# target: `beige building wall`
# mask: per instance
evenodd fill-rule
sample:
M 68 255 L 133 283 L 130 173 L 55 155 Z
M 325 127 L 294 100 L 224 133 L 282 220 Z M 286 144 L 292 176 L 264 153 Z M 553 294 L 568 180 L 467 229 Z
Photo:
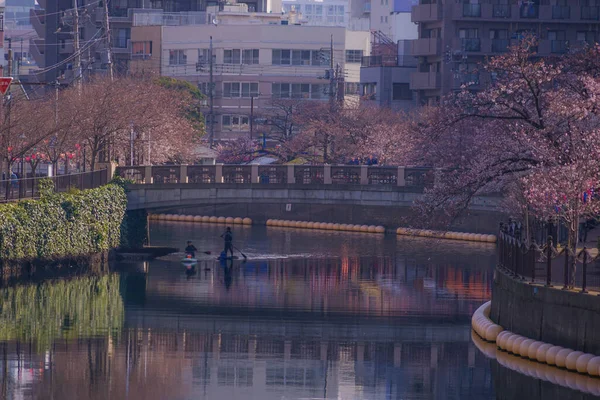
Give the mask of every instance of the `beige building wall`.
M 352 106 L 358 104 L 360 99 L 360 72 L 362 56 L 369 56 L 371 44 L 370 41 L 370 31 L 352 31 L 346 30 L 345 65 L 345 102 L 347 106 Z
M 131 47 L 132 49 L 130 67 L 130 73 L 133 75 L 145 75 L 149 74 L 160 75 L 162 44 L 162 26 L 133 26 L 131 32 Z
M 249 134 L 249 119 L 252 102 L 254 107 L 254 115 L 258 117 L 272 105 L 274 84 L 292 96 L 293 86 L 302 90 L 295 95 L 307 101 L 322 101 L 328 99 L 328 80 L 322 79 L 329 66 L 328 59 L 321 59 L 324 65 L 314 65 L 313 58 L 329 50 L 331 37 L 333 37 L 335 63 L 345 68 L 346 33 L 344 28 L 334 27 L 283 25 L 233 25 L 162 26 L 161 74 L 187 80 L 198 84 L 203 91 L 208 94 L 209 69 L 208 51 L 212 35 L 214 60 L 213 70 L 214 78 L 215 140 L 232 139 Z M 305 65 L 279 65 L 273 58 L 273 50 L 303 50 L 310 55 L 310 61 L 304 60 Z M 252 53 L 252 64 L 247 64 L 241 59 L 232 60 L 232 51 Z M 254 137 L 258 137 L 265 128 L 255 124 Z M 232 95 L 231 84 L 240 85 L 239 95 Z M 246 94 L 241 86 L 246 87 Z M 253 60 L 257 52 L 258 58 Z M 304 92 L 308 87 L 309 93 Z

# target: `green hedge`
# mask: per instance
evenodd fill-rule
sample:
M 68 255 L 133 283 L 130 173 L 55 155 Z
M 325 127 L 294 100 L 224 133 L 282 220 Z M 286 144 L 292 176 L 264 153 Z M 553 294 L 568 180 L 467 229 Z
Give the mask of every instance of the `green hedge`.
M 64 339 L 99 336 L 109 333 L 118 333 L 122 329 L 124 318 L 124 308 L 120 290 L 120 277 L 114 274 L 97 277 L 96 276 L 46 282 L 36 285 L 17 286 L 0 290 L 0 341 L 8 341 L 19 340 L 25 342 L 35 342 L 38 349 L 46 349 L 58 338 Z
M 0 205 L 0 260 L 26 260 L 33 259 L 50 260 L 98 253 L 120 246 L 120 228 L 125 212 L 127 203 L 125 189 L 120 182 L 113 183 L 94 189 L 64 193 L 53 193 L 51 181 L 45 180 L 40 186 L 41 199 Z

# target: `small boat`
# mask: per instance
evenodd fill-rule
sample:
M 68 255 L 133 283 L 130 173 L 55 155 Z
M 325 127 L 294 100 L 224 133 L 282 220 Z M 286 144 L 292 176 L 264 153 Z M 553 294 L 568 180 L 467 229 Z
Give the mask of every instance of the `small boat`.
M 199 261 L 195 258 L 192 258 L 191 255 L 188 255 L 183 259 L 181 261 L 183 264 L 188 265 L 196 264 Z

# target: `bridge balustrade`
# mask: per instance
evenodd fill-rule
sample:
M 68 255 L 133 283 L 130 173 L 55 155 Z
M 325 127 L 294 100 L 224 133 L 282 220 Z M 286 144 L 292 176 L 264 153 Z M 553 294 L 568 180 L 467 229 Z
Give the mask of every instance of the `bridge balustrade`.
M 361 166 L 331 166 L 331 184 L 353 184 L 357 185 L 361 184 Z
M 417 187 L 421 188 L 433 186 L 434 178 L 433 169 L 427 168 L 418 167 L 416 168 L 404 168 L 404 176 L 405 186 L 410 187 Z
M 294 170 L 295 184 L 324 184 L 324 166 L 313 166 L 295 165 Z
M 190 165 L 187 169 L 187 177 L 189 183 L 204 183 L 208 184 L 217 182 L 216 177 L 216 165 Z
M 258 169 L 259 182 L 267 184 L 284 184 L 288 183 L 287 178 L 288 169 L 286 165 L 278 165 L 274 166 L 259 166 Z
M 143 183 L 147 184 L 184 183 L 207 184 L 223 183 L 230 184 L 262 184 L 331 185 L 372 185 L 410 187 L 420 189 L 433 186 L 435 180 L 437 176 L 434 169 L 423 167 L 410 167 L 335 165 L 231 165 L 218 164 L 214 165 L 171 165 L 149 166 L 132 166 L 118 167 L 116 171 L 119 176 L 133 180 L 137 184 Z
M 152 166 L 152 179 L 154 183 L 180 183 L 180 166 Z
M 398 167 L 370 167 L 367 173 L 368 181 L 369 185 L 383 185 L 398 186 Z
M 222 168 L 222 173 L 223 183 L 232 183 L 237 184 L 252 183 L 252 167 L 249 165 L 224 165 Z
M 132 180 L 135 184 L 140 184 L 145 182 L 145 166 L 132 166 L 130 167 L 125 167 L 117 169 L 117 174 L 122 178 Z

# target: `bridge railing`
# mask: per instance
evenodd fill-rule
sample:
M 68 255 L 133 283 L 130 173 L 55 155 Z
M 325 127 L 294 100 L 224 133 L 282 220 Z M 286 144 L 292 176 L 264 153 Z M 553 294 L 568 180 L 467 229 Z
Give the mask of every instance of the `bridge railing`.
M 309 185 L 313 184 L 391 186 L 421 188 L 433 186 L 436 176 L 434 168 L 418 167 L 363 166 L 347 165 L 260 165 L 256 164 L 240 165 L 217 164 L 215 165 L 172 165 L 119 167 L 115 170 L 121 177 L 131 179 L 137 184 L 176 183 L 213 184 L 217 183 L 230 184 L 264 184 Z

